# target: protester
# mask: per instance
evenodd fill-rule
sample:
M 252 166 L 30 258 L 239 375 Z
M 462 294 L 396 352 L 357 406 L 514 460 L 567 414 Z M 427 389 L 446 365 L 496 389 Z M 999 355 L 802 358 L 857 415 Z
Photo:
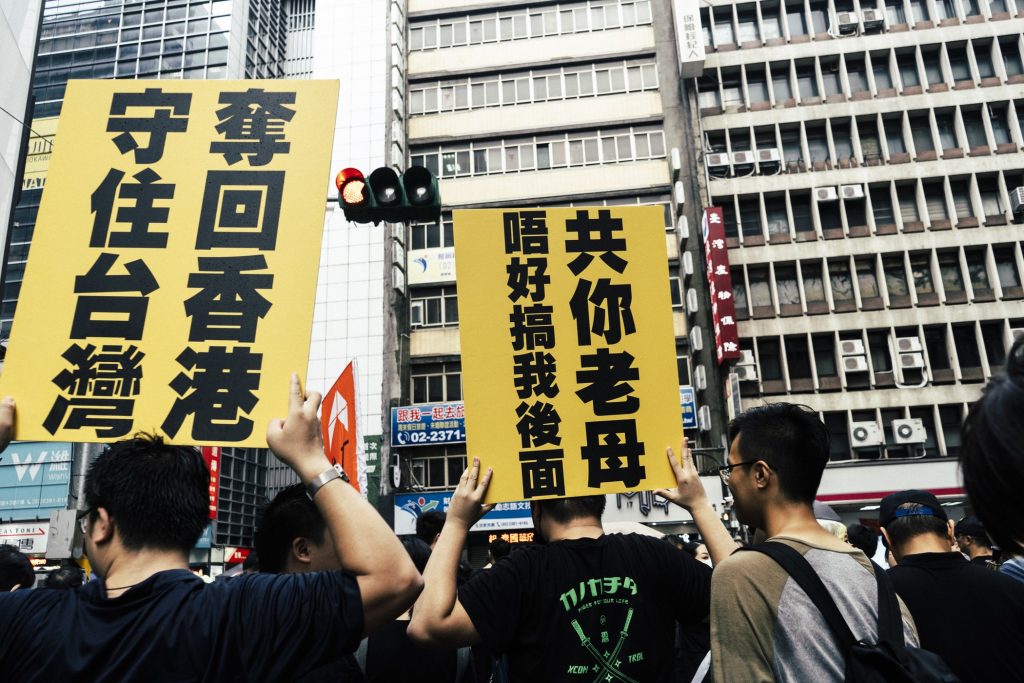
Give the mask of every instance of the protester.
M 1007 560 L 1001 563 L 999 571 L 1004 574 L 1024 583 L 1024 557 L 1018 556 L 1012 556 Z
M 479 460 L 474 458 L 471 467 L 464 473 L 452 497 L 445 524 L 424 573 L 425 587 L 413 610 L 409 633 L 418 642 L 452 647 L 482 642 L 495 652 L 507 654 L 511 681 L 561 681 L 585 675 L 589 679 L 656 682 L 673 680 L 675 621 L 695 626 L 707 618 L 711 570 L 655 538 L 634 534 L 604 534 L 601 519 L 606 498 L 602 495 L 531 502 L 535 532 L 541 544 L 522 548 L 456 591 L 456 568 L 468 531 L 492 506 L 481 504 L 492 476 L 489 469 L 481 479 Z M 690 471 L 683 474 L 699 482 L 688 450 L 684 446 L 683 459 Z
M 258 573 L 260 570 L 259 554 L 254 550 L 246 557 L 242 564 L 242 574 Z
M 33 587 L 35 582 L 35 575 L 30 560 L 14 546 L 3 543 L 0 547 L 0 592 L 11 592 L 20 589 L 28 589 Z
M 316 392 L 304 397 L 297 376 L 292 375 L 287 419 L 272 421 L 267 430 L 268 446 L 300 477 L 328 524 L 344 571 L 283 576 L 252 574 L 208 585 L 188 572 L 188 553 L 207 524 L 209 473 L 198 449 L 165 445 L 159 438 L 139 437 L 112 444 L 90 466 L 85 479 L 85 508 L 81 520 L 88 557 L 99 578 L 73 591 L 20 591 L 0 596 L 0 672 L 11 681 L 329 680 L 341 652 L 354 650 L 361 637 L 405 612 L 421 587 L 421 577 L 388 526 L 351 486 L 331 480 L 340 476 L 324 455 L 317 409 L 321 398 Z
M 899 564 L 887 572 L 894 586 L 913 616 L 922 648 L 940 655 L 953 672 L 965 683 L 1022 680 L 1021 655 L 1024 650 L 1024 584 L 968 561 L 952 548 L 954 529 L 939 501 L 930 492 L 910 490 L 889 495 L 881 501 L 879 516 L 882 533 Z
M 433 549 L 439 537 L 446 520 L 446 516 L 443 512 L 433 511 L 424 512 L 417 517 L 416 522 L 416 536 Z
M 356 652 L 366 676 L 367 683 L 392 683 L 404 681 L 416 681 L 420 683 L 469 683 L 476 680 L 473 655 L 470 647 L 439 649 L 430 649 L 422 647 L 411 639 L 407 632 L 412 609 L 365 640 Z M 424 570 L 431 554 L 430 548 L 420 538 L 414 537 L 401 540 L 418 570 Z
M 82 570 L 76 567 L 62 567 L 49 572 L 43 583 L 43 587 L 53 589 L 74 589 L 83 585 L 84 581 L 84 574 Z
M 705 544 L 691 541 L 683 542 L 682 550 L 698 561 L 712 567 L 710 555 Z
M 824 529 L 815 518 L 813 503 L 830 451 L 830 434 L 815 413 L 803 406 L 781 403 L 754 408 L 738 416 L 729 426 L 730 451 L 720 474 L 733 496 L 738 521 L 765 532 L 769 540 L 783 543 L 800 553 L 829 591 L 857 640 L 877 641 L 878 630 L 878 593 L 873 566 L 868 558 Z M 743 550 L 716 565 L 712 587 L 711 628 L 713 675 L 715 681 L 843 681 L 845 671 L 845 654 L 837 644 L 818 607 L 775 560 L 755 550 Z M 911 644 L 916 640 L 910 615 L 905 615 L 905 631 Z
M 485 568 L 489 568 L 509 556 L 512 550 L 511 543 L 499 538 L 490 543 L 488 549 L 488 562 Z
M 1024 556 L 1024 507 L 1019 500 L 1024 484 L 1024 395 L 1024 336 L 1019 336 L 1007 356 L 1005 375 L 994 376 L 985 388 L 982 397 L 970 407 L 964 426 L 960 462 L 964 485 L 974 512 L 993 541 L 1008 555 Z
M 977 517 L 967 516 L 955 525 L 955 539 L 960 551 L 967 556 L 971 563 L 986 567 L 993 559 L 992 548 L 984 527 Z
M 847 538 L 849 543 L 854 547 L 862 551 L 869 559 L 874 557 L 878 547 L 878 535 L 875 531 L 868 527 L 860 524 L 851 524 L 847 526 Z

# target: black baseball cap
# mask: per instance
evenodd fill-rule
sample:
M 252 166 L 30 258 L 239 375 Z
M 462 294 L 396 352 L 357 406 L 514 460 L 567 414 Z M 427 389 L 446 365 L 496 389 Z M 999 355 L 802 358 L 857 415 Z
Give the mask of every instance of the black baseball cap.
M 892 521 L 901 517 L 916 515 L 927 515 L 935 517 L 943 521 L 947 521 L 948 517 L 945 511 L 934 494 L 920 490 L 906 490 L 888 495 L 882 499 L 879 512 L 879 524 L 883 527 L 888 526 Z M 922 508 L 910 510 L 899 510 L 900 506 L 908 503 L 919 504 Z
M 987 542 L 988 537 L 983 525 L 977 517 L 973 516 L 967 516 L 956 524 L 954 532 L 956 536 L 969 536 Z

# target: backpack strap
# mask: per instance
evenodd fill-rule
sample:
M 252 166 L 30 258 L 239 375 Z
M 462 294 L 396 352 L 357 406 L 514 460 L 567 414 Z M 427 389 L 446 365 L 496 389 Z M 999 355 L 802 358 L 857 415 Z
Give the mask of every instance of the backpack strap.
M 743 548 L 742 550 L 759 552 L 768 556 L 783 568 L 808 596 L 821 613 L 845 655 L 849 654 L 857 641 L 826 587 L 810 564 L 798 551 L 783 543 L 771 541 Z
M 461 683 L 469 664 L 471 655 L 471 647 L 462 647 L 457 650 L 457 659 L 456 682 Z
M 905 649 L 905 642 L 902 615 L 896 594 L 889 577 L 885 570 L 872 561 L 872 565 L 876 580 L 878 596 L 878 635 L 879 641 L 885 641 L 898 650 Z

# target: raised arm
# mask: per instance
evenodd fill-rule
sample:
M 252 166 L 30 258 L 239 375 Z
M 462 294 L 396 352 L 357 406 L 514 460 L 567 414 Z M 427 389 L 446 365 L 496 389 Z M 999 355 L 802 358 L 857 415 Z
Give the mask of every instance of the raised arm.
M 677 479 L 677 487 L 673 489 L 662 489 L 655 492 L 659 495 L 686 509 L 692 516 L 707 547 L 713 564 L 716 566 L 738 548 L 731 535 L 710 503 L 696 470 L 688 444 L 688 440 L 684 437 L 681 447 L 681 461 L 676 459 L 671 448 L 667 449 L 667 456 Z
M 391 529 L 371 506 L 353 487 L 340 480 L 327 482 L 314 496 L 314 501 L 324 518 L 332 536 L 342 567 L 356 576 L 360 590 L 364 615 L 364 635 L 400 616 L 412 604 L 422 587 L 422 579 L 405 550 Z M 267 430 L 267 441 L 274 454 L 297 473 L 305 486 L 332 466 L 324 452 L 317 410 L 322 397 L 316 392 L 304 395 L 297 375 L 293 373 L 291 380 L 288 417 L 283 420 L 273 420 Z
M 479 460 L 475 457 L 471 467 L 464 472 L 453 495 L 444 525 L 424 572 L 425 587 L 415 604 L 407 634 L 417 642 L 441 646 L 466 646 L 479 642 L 480 637 L 471 619 L 458 600 L 456 581 L 459 558 L 469 530 L 493 506 L 481 504 L 492 474 L 490 467 L 479 482 Z

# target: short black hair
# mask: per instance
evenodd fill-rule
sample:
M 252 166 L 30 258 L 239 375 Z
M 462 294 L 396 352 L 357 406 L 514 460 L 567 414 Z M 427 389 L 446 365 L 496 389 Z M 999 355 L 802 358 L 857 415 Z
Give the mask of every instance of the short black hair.
M 16 585 L 23 589 L 32 588 L 35 582 L 35 574 L 30 561 L 17 547 L 4 543 L 0 548 L 0 592 L 8 592 Z
M 1024 555 L 1024 507 L 1019 502 L 1020 491 L 1024 486 L 1024 422 L 1021 418 L 1024 413 L 1024 335 L 1017 338 L 1008 355 L 1005 375 L 992 378 L 983 391 L 982 397 L 971 406 L 964 425 L 960 461 L 964 485 L 974 512 L 981 521 L 991 538 L 1005 553 Z
M 255 550 L 252 550 L 246 557 L 242 564 L 243 571 L 258 572 L 260 571 L 259 553 Z
M 847 537 L 850 544 L 865 553 L 868 558 L 873 557 L 877 550 L 878 542 L 878 535 L 873 529 L 858 523 L 847 525 Z
M 90 518 L 95 519 L 97 509 L 102 507 L 108 511 L 126 549 L 136 551 L 145 548 L 188 551 L 195 545 L 208 522 L 209 498 L 209 472 L 200 451 L 192 447 L 165 444 L 161 437 L 140 434 L 133 438 L 111 444 L 89 467 L 85 483 L 85 499 Z
M 283 488 L 268 505 L 264 507 L 259 516 L 254 537 L 254 548 L 259 557 L 260 571 L 271 573 L 281 573 L 285 571 L 293 540 L 299 537 L 308 538 L 318 544 L 323 542 L 326 527 L 326 523 L 320 511 L 307 495 L 305 487 L 300 483 Z
M 489 545 L 489 551 L 494 561 L 496 562 L 505 558 L 511 553 L 512 547 L 510 543 L 500 538 L 493 540 Z
M 44 588 L 57 589 L 73 589 L 82 585 L 84 581 L 84 575 L 82 570 L 76 567 L 63 567 L 50 571 L 43 583 Z
M 422 574 L 429 560 L 431 553 L 430 545 L 415 536 L 405 536 L 400 539 L 405 549 L 419 572 Z
M 416 530 L 415 535 L 429 546 L 431 545 L 440 533 L 444 525 L 446 518 L 445 513 L 434 511 L 427 511 L 418 516 L 416 522 Z
M 554 521 L 564 524 L 576 519 L 593 517 L 598 519 L 602 517 L 605 509 L 606 499 L 604 495 L 587 496 L 558 499 L 546 499 L 532 502 L 538 506 L 543 515 L 551 517 Z
M 763 460 L 777 473 L 781 492 L 790 501 L 812 505 L 830 454 L 830 436 L 826 427 L 815 412 L 807 406 L 787 403 L 775 403 L 752 408 L 739 415 L 729 424 L 728 434 L 730 446 L 738 435 L 738 451 L 743 462 Z
M 897 549 L 915 537 L 927 534 L 934 534 L 946 539 L 948 529 L 947 522 L 930 514 L 911 514 L 903 516 L 898 516 L 885 526 L 891 546 Z M 896 510 L 916 511 L 927 507 L 917 503 L 903 503 Z

